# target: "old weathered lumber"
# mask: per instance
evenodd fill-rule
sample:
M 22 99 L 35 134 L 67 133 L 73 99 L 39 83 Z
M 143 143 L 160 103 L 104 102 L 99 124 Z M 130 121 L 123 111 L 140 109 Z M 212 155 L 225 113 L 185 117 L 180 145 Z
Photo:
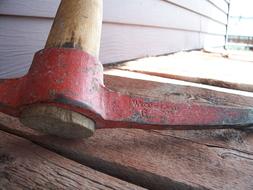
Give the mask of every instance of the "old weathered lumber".
M 149 131 L 130 129 L 119 129 L 97 130 L 94 137 L 86 140 L 71 141 L 48 136 L 36 132 L 23 126 L 16 120 L 7 116 L 1 115 L 0 120 L 2 123 L 1 129 L 27 138 L 49 149 L 57 152 L 66 157 L 103 172 L 132 183 L 151 189 L 244 189 L 249 190 L 253 188 L 253 133 L 231 129 L 227 130 L 178 131 Z M 131 89 L 135 88 L 134 92 L 144 94 L 153 93 L 157 95 L 167 93 L 176 99 L 181 98 L 182 101 L 193 99 L 193 101 L 204 102 L 210 104 L 246 106 L 252 106 L 252 98 L 243 96 L 239 93 L 234 95 L 227 93 L 208 90 L 200 88 L 192 96 L 191 91 L 192 87 L 169 84 L 165 81 L 161 82 L 155 82 L 152 77 L 148 76 L 142 76 L 142 79 L 127 79 L 108 72 L 105 77 L 105 82 L 111 88 L 131 93 Z M 139 86 L 139 80 L 145 80 L 145 77 L 150 78 L 148 83 L 150 87 L 149 93 Z M 189 94 L 184 95 L 187 91 Z
M 190 102 L 203 103 L 213 105 L 236 106 L 244 106 L 253 107 L 253 93 L 210 86 L 194 83 L 171 79 L 148 75 L 140 73 L 133 72 L 120 70 L 116 69 L 109 69 L 104 72 L 105 84 L 110 89 L 124 93 L 137 94 L 135 95 L 169 98 L 178 102 L 183 102 L 181 103 Z M 145 81 L 145 87 L 143 84 Z
M 92 189 L 96 190 L 105 189 L 120 189 L 124 190 L 133 189 L 144 189 L 96 171 L 82 165 L 43 148 L 27 140 L 5 132 L 0 131 L 0 190 L 23 189 Z
M 198 83 L 216 86 L 225 88 L 234 89 L 245 91 L 253 92 L 253 83 L 251 71 L 253 68 L 252 63 L 252 59 L 245 61 L 241 59 L 248 56 L 234 57 L 228 57 L 224 58 L 222 55 L 218 54 L 210 53 L 206 53 L 197 51 L 195 52 L 189 52 L 179 53 L 171 55 L 158 57 L 139 59 L 141 60 L 127 62 L 117 66 L 114 68 L 125 70 L 148 74 L 156 76 Z
M 150 189 L 244 189 L 249 190 L 253 188 L 253 153 L 252 142 L 253 134 L 232 130 L 222 131 L 218 130 L 198 132 L 188 134 L 182 131 L 150 131 L 123 129 L 105 130 L 98 130 L 92 138 L 85 140 L 71 141 L 43 135 L 22 126 L 16 121 L 10 118 L 5 120 L 9 126 L 1 126 L 1 129 L 7 131 L 23 136 L 41 145 L 57 152 L 69 158 L 96 169 L 117 177 Z

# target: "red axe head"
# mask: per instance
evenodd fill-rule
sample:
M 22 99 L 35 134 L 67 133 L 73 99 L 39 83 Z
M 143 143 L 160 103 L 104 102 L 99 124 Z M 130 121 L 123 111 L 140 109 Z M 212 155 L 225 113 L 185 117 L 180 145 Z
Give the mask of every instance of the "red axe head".
M 215 128 L 241 126 L 247 126 L 253 124 L 253 113 L 252 108 L 221 105 L 216 105 L 187 100 L 186 102 L 178 101 L 169 97 L 156 96 L 152 93 L 147 97 L 123 94 L 107 89 L 103 83 L 103 69 L 101 64 L 98 60 L 102 21 L 102 0 L 62 0 L 46 44 L 45 48 L 35 54 L 33 63 L 27 75 L 18 79 L 0 81 L 0 111 L 20 118 L 21 122 L 27 126 L 44 132 L 62 137 L 71 138 L 82 138 L 91 136 L 95 129 L 104 128 L 130 128 L 153 129 L 194 129 Z
M 58 85 L 65 85 L 65 90 L 67 85 L 71 86 L 75 82 L 83 86 L 82 90 L 87 91 L 86 87 L 87 83 L 83 83 L 81 80 L 90 80 L 93 78 L 99 78 L 102 85 L 102 69 L 100 69 L 98 74 L 92 76 L 86 72 L 81 73 L 86 76 L 76 75 L 78 74 L 74 70 L 82 69 L 86 66 L 86 69 L 95 70 L 100 63 L 97 59 L 99 54 L 102 23 L 102 13 L 103 7 L 102 0 L 62 0 L 57 13 L 45 46 L 45 50 L 40 53 L 43 54 L 47 54 L 47 49 L 53 48 L 62 49 L 72 49 L 72 55 L 67 55 L 64 51 L 56 51 L 46 58 L 42 56 L 43 58 L 34 59 L 34 65 L 38 71 L 38 67 L 35 66 L 42 60 L 50 62 L 52 68 L 59 63 L 63 68 L 66 63 L 69 70 L 65 69 L 62 73 L 61 68 L 51 69 L 55 76 L 47 80 L 47 77 L 39 78 L 39 83 L 50 83 L 54 80 L 60 80 L 59 77 L 62 78 L 62 84 Z M 77 112 L 68 109 L 53 105 L 46 105 L 39 104 L 26 107 L 22 112 L 20 118 L 22 123 L 29 127 L 41 130 L 47 133 L 69 138 L 77 138 L 88 137 L 92 135 L 95 129 L 95 124 L 93 120 Z M 72 75 L 75 77 L 79 77 L 79 80 L 72 81 L 66 75 Z M 73 60 L 67 63 L 66 59 L 71 59 L 71 56 L 78 56 Z M 52 57 L 58 57 L 58 60 L 52 60 Z M 48 70 L 42 71 L 39 72 L 50 72 L 50 67 Z M 64 76 L 57 76 L 59 72 Z M 92 100 L 94 94 L 90 94 Z M 83 56 L 81 50 L 85 52 Z M 57 89 L 51 88 L 52 91 Z M 61 55 L 63 59 L 59 59 Z M 78 92 L 77 93 L 82 94 L 82 92 Z M 76 58 L 80 58 L 77 61 Z M 93 61 L 95 63 L 89 63 Z M 88 76 L 90 79 L 86 79 Z M 31 85 L 35 85 L 33 82 Z M 64 57 L 69 56 L 69 58 Z

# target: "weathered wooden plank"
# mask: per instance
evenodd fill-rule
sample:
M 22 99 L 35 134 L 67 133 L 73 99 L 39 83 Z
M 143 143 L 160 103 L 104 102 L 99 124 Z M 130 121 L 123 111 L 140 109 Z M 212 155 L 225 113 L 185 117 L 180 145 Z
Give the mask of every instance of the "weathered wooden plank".
M 217 87 L 184 81 L 172 79 L 165 78 L 149 75 L 121 70 L 114 69 L 110 69 L 110 67 L 106 67 L 104 74 L 105 85 L 109 88 L 113 90 L 118 91 L 122 93 L 126 93 L 135 94 L 141 96 L 164 97 L 164 98 L 168 97 L 178 102 L 188 102 L 203 103 L 213 105 L 236 106 L 240 106 L 253 107 L 253 93 Z M 145 87 L 143 86 L 143 82 L 145 82 Z M 149 86 L 148 90 L 146 86 Z
M 74 142 L 47 136 L 39 133 L 20 125 L 20 123 L 12 118 L 1 115 L 0 121 L 3 125 L 0 129 L 23 136 L 35 142 L 62 154 L 67 157 L 106 173 L 142 186 L 151 189 L 249 189 L 253 189 L 253 183 L 251 179 L 253 178 L 253 133 L 242 132 L 235 130 L 186 131 L 149 131 L 129 129 L 101 130 L 97 130 L 94 137 L 86 140 L 82 140 Z M 131 93 L 130 88 L 139 89 L 139 93 L 143 95 L 153 93 L 164 95 L 165 93 L 181 98 L 185 102 L 182 92 L 191 89 L 190 87 L 182 87 L 180 92 L 180 86 L 176 89 L 175 85 L 166 84 L 165 80 L 161 85 L 151 80 L 149 84 L 151 89 L 144 91 L 138 84 L 138 79 L 133 79 L 129 80 L 122 77 L 121 83 L 119 83 L 119 77 L 114 77 L 111 73 L 110 78 L 105 78 L 107 86 L 116 90 L 127 91 Z M 200 89 L 198 93 L 192 96 L 190 90 L 188 95 L 192 97 L 193 100 L 209 104 L 230 105 L 239 106 L 246 105 L 253 106 L 252 98 L 247 98 L 240 96 L 227 94 L 224 96 L 216 97 L 217 93 L 209 94 L 211 91 Z M 171 94 L 168 93 L 172 90 Z
M 239 90 L 253 92 L 253 83 L 251 70 L 253 69 L 252 62 L 248 61 L 235 60 L 233 57 L 224 58 L 221 54 L 212 54 L 201 52 L 188 52 L 184 53 L 180 53 L 167 56 L 148 58 L 138 60 L 125 63 L 116 67 L 118 69 L 139 72 L 157 76 L 181 80 L 198 83 L 210 85 Z
M 111 189 L 120 189 L 124 190 L 133 189 L 144 189 L 120 180 L 91 169 L 43 148 L 25 139 L 0 131 L 0 189 L 4 190 L 19 189 L 95 189 Z
M 191 133 L 191 137 L 185 138 L 184 134 L 173 134 L 173 131 L 151 131 L 118 129 L 116 130 L 101 130 L 96 132 L 95 136 L 85 141 L 72 142 L 52 137 L 48 137 L 34 132 L 24 127 L 19 127 L 17 123 L 13 125 L 9 122 L 9 126 L 2 129 L 11 131 L 30 139 L 65 156 L 87 165 L 91 167 L 150 189 L 240 189 L 251 190 L 253 186 L 252 180 L 253 172 L 252 134 L 250 134 L 234 131 L 213 131 L 200 133 Z M 199 138 L 204 139 L 202 142 Z

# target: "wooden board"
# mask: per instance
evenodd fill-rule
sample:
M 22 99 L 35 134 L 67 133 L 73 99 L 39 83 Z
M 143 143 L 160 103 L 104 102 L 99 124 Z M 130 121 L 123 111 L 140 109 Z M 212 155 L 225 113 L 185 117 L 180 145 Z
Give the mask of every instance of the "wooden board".
M 0 190 L 29 189 L 90 189 L 94 190 L 107 189 L 109 190 L 114 189 L 120 189 L 125 190 L 132 189 L 141 190 L 142 188 L 101 173 L 91 169 L 43 148 L 25 139 L 0 131 Z
M 233 54 L 230 57 L 229 52 L 223 58 L 222 54 L 206 53 L 199 51 L 193 52 L 186 52 L 165 56 L 141 59 L 140 60 L 127 62 L 117 66 L 115 68 L 129 71 L 133 71 L 152 75 L 175 79 L 193 82 L 228 88 L 232 89 L 236 89 L 246 91 L 253 92 L 253 80 L 251 72 L 253 68 L 253 58 L 252 53 L 249 52 L 248 55 L 243 52 L 241 58 Z M 243 56 L 247 58 L 247 61 L 243 60 Z
M 9 127 L 1 127 L 1 129 L 11 131 L 23 136 L 43 146 L 60 153 L 66 157 L 75 160 L 92 168 L 142 186 L 151 189 L 239 189 L 250 190 L 253 186 L 252 180 L 253 174 L 253 168 L 252 135 L 234 130 L 220 131 L 191 132 L 190 134 L 170 131 L 149 131 L 120 129 L 114 130 L 98 130 L 93 138 L 83 141 L 73 142 L 42 135 L 20 126 L 18 123 L 14 124 L 9 123 Z
M 108 68 L 108 69 L 104 71 L 104 82 L 107 87 L 111 89 L 122 93 L 135 94 L 141 96 L 149 96 L 161 98 L 161 97 L 165 98 L 167 97 L 181 103 L 190 102 L 203 103 L 213 105 L 236 106 L 240 106 L 253 107 L 253 93 L 248 92 L 229 89 L 194 83 L 178 80 L 165 78 L 133 72 Z M 142 85 L 145 81 L 145 87 Z M 148 85 L 148 89 L 146 88 Z
M 249 133 L 236 130 L 183 131 L 148 131 L 131 129 L 97 130 L 94 137 L 86 140 L 70 141 L 44 135 L 22 126 L 18 121 L 13 118 L 1 115 L 0 120 L 2 124 L 1 129 L 24 137 L 31 140 L 36 143 L 55 151 L 66 157 L 76 161 L 92 168 L 124 180 L 149 189 L 237 189 L 242 189 L 251 190 L 253 187 L 252 177 L 253 179 L 253 133 Z M 120 88 L 125 85 L 124 91 L 134 86 L 137 88 L 139 79 L 131 79 L 131 81 L 125 78 L 122 79 L 120 85 L 118 76 L 113 79 L 113 75 L 111 73 L 109 78 L 105 77 L 106 83 L 115 89 Z M 252 105 L 252 98 L 239 98 L 238 95 L 231 95 L 233 98 L 230 103 L 227 99 L 228 93 L 224 100 L 213 97 L 211 99 L 218 104 L 226 103 L 231 106 L 238 103 L 238 107 L 248 103 Z M 173 85 L 163 82 L 159 88 L 158 82 L 150 80 L 150 87 L 156 87 L 159 95 L 159 89 L 175 89 Z M 203 97 L 207 97 L 210 91 L 201 90 L 197 93 L 202 93 L 202 97 L 196 100 L 202 101 Z M 180 92 L 180 85 L 174 93 Z M 184 85 L 181 90 L 186 89 Z M 149 91 L 150 94 L 155 91 Z

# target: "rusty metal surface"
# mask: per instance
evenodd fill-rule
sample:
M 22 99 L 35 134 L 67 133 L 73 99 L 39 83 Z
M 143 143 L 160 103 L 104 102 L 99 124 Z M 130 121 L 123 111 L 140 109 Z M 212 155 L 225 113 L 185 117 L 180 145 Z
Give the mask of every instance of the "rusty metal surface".
M 0 111 L 18 117 L 25 106 L 36 104 L 47 104 L 54 105 L 80 113 L 90 118 L 96 122 L 96 128 L 131 128 L 154 129 L 195 129 L 214 128 L 242 126 L 247 126 L 253 124 L 253 108 L 241 107 L 209 105 L 199 103 L 181 102 L 175 102 L 166 97 L 142 97 L 134 94 L 128 95 L 113 91 L 105 87 L 103 83 L 103 71 L 101 63 L 90 55 L 83 51 L 71 49 L 53 49 L 45 49 L 40 51 L 35 54 L 34 60 L 28 74 L 24 78 L 9 80 L 0 80 Z M 145 88 L 145 81 L 143 85 Z

